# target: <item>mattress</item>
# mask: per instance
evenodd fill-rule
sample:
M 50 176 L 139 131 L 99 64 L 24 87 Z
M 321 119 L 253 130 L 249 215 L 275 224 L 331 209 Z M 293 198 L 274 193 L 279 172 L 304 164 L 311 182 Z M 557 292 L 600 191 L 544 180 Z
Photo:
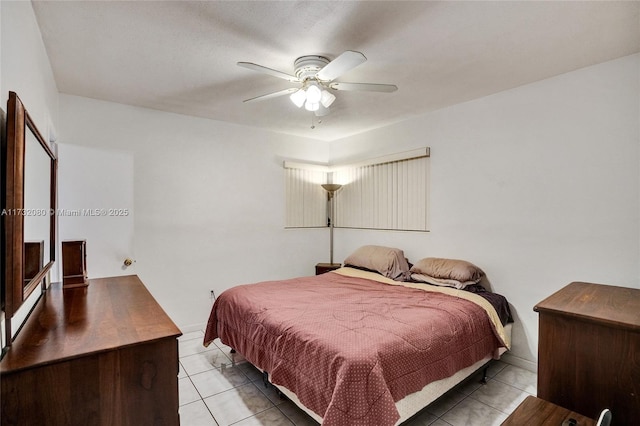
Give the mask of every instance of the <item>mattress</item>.
M 493 307 L 484 299 L 474 294 L 446 288 L 427 288 L 419 284 L 400 283 L 366 271 L 345 268 L 319 276 L 238 286 L 224 292 L 214 304 L 205 335 L 205 345 L 217 337 L 226 344 L 234 348 L 259 369 L 267 371 L 272 382 L 319 418 L 328 426 L 381 424 L 392 426 L 425 405 L 423 398 L 409 397 L 420 392 L 429 384 L 455 376 L 459 371 L 474 367 L 498 356 L 501 348 L 509 348 L 509 339 Z
M 428 384 L 421 390 L 413 393 L 396 402 L 396 407 L 400 416 L 396 424 L 397 425 L 404 422 L 413 416 L 460 383 L 488 364 L 495 357 L 488 356 L 468 367 L 462 369 L 451 376 Z M 277 388 L 289 399 L 316 421 L 321 424 L 324 419 L 302 404 L 295 394 L 284 386 L 274 385 Z M 505 325 L 505 333 L 510 340 L 512 329 L 512 324 Z M 501 348 L 498 355 L 501 355 L 508 350 L 505 348 Z

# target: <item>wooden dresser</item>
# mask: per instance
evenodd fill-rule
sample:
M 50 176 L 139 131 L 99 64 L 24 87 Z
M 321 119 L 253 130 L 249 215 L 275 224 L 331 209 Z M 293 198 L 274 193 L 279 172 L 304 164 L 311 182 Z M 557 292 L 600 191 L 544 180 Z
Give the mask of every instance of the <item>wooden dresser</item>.
M 91 279 L 88 286 L 62 290 L 62 283 L 54 283 L 39 302 L 8 352 L 0 363 L 1 425 L 179 425 L 178 406 L 178 354 L 177 339 L 181 332 L 154 299 L 137 276 Z
M 562 426 L 564 421 L 576 420 L 576 426 L 596 426 L 595 421 L 579 414 L 538 398 L 529 395 L 506 420 L 500 426 L 543 426 L 547 425 L 558 426 Z
M 597 418 L 603 408 L 609 408 L 613 415 L 613 422 L 616 426 L 637 425 L 640 420 L 640 289 L 636 289 L 579 282 L 573 282 L 533 307 L 539 314 L 538 397 L 592 418 Z

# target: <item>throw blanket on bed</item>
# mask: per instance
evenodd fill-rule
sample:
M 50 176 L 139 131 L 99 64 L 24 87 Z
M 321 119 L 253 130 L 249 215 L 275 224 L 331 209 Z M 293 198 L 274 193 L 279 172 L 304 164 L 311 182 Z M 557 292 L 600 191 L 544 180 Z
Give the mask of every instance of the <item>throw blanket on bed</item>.
M 239 286 L 228 290 L 219 296 L 212 309 L 205 335 L 205 346 L 217 337 L 242 354 L 257 367 L 269 373 L 272 382 L 293 391 L 304 405 L 322 417 L 325 426 L 394 425 L 399 418 L 394 402 L 434 381 L 447 377 L 491 354 L 504 344 L 495 328 L 502 326 L 491 321 L 485 309 L 470 301 L 445 294 L 333 273 L 323 275 Z

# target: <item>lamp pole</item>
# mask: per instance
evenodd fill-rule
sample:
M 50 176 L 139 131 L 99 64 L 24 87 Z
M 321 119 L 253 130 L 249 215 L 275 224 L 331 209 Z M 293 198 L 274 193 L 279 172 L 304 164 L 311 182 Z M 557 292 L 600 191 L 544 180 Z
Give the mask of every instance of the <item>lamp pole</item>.
M 334 196 L 336 191 L 340 189 L 342 185 L 336 184 L 323 184 L 322 187 L 326 190 L 328 194 L 329 208 L 329 216 L 330 238 L 330 264 L 333 264 L 333 240 L 334 218 Z

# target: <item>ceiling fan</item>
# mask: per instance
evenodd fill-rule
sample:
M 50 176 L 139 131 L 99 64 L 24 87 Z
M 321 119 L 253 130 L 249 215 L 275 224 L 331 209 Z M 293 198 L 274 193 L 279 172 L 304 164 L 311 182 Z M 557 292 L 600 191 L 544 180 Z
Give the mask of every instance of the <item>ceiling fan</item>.
M 329 107 L 336 98 L 332 91 L 359 91 L 392 92 L 397 90 L 397 86 L 389 84 L 355 83 L 338 82 L 333 81 L 348 71 L 363 63 L 368 59 L 361 53 L 356 51 L 347 50 L 332 61 L 323 56 L 311 55 L 301 56 L 294 61 L 294 75 L 289 74 L 249 62 L 238 62 L 237 65 L 251 70 L 260 72 L 298 84 L 299 86 L 278 91 L 244 100 L 244 102 L 260 101 L 282 96 L 289 95 L 292 102 L 300 109 L 304 104 L 306 110 L 314 112 L 316 116 L 323 116 L 329 113 Z

